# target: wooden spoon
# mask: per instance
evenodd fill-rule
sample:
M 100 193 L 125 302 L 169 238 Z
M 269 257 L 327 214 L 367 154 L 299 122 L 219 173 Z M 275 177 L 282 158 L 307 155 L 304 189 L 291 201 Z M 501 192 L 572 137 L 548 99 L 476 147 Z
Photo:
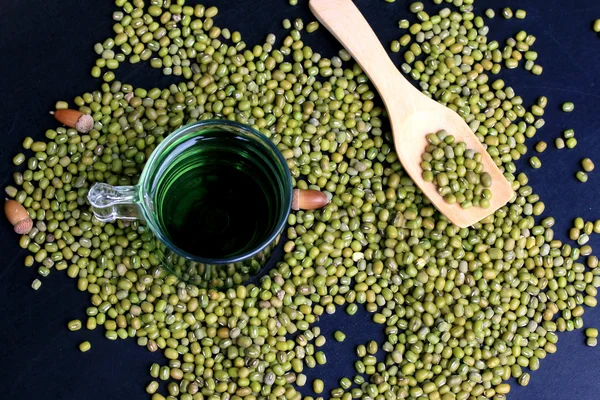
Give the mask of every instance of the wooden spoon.
M 387 108 L 398 156 L 404 168 L 415 183 L 439 210 L 453 223 L 461 227 L 467 227 L 485 218 L 507 203 L 514 194 L 512 187 L 495 164 L 480 141 L 462 118 L 452 110 L 427 97 L 406 80 L 391 60 L 368 23 L 351 0 L 310 0 L 310 8 L 317 18 L 350 53 L 376 87 Z M 484 168 L 492 177 L 492 197 L 489 208 L 472 207 L 467 209 L 462 209 L 459 204 L 450 205 L 438 194 L 436 185 L 422 180 L 421 157 L 427 144 L 426 135 L 444 130 L 455 136 L 457 142 L 464 141 L 468 147 L 482 154 Z

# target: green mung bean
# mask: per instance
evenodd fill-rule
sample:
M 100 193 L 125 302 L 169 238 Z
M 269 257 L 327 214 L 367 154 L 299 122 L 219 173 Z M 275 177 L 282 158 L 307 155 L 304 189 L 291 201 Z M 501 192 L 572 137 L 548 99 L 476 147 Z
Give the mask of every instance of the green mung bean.
M 324 382 L 320 379 L 315 379 L 313 382 L 313 389 L 314 393 L 319 394 L 321 394 L 324 390 Z
M 326 357 L 324 352 L 320 351 L 319 351 L 315 353 L 314 357 L 316 362 L 320 365 L 324 365 L 327 361 Z
M 538 53 L 534 51 L 526 51 L 523 56 L 523 57 L 525 60 L 533 62 L 537 60 L 538 56 Z M 531 70 L 534 64 L 532 62 L 531 66 L 532 67 L 527 69 Z
M 543 72 L 543 67 L 537 64 L 536 64 L 531 68 L 531 72 L 535 75 L 541 75 Z
M 517 19 L 525 19 L 527 14 L 525 10 L 521 9 L 517 9 L 514 14 Z
M 346 307 L 346 311 L 348 315 L 353 315 L 358 311 L 358 307 L 355 303 L 351 303 Z
M 346 339 L 346 335 L 341 331 L 335 331 L 334 333 L 334 337 L 338 342 L 342 342 Z
M 156 381 L 151 381 L 146 387 L 146 393 L 151 394 L 155 394 L 159 387 L 159 383 Z
M 25 155 L 22 153 L 20 153 L 13 157 L 13 164 L 17 166 L 22 164 L 26 159 Z
M 530 380 L 530 375 L 529 373 L 525 373 L 519 377 L 518 380 L 519 385 L 523 386 L 527 386 L 529 384 Z
M 537 169 L 541 168 L 542 164 L 538 157 L 534 156 L 530 158 L 529 162 L 532 168 Z
M 563 137 L 566 139 L 573 138 L 575 135 L 575 131 L 572 129 L 568 129 L 563 132 Z
M 68 109 L 69 107 L 68 103 L 65 101 L 57 101 L 55 104 L 55 109 L 58 110 L 64 109 Z
M 313 21 L 306 25 L 306 31 L 309 33 L 311 33 L 315 31 L 319 28 L 319 24 L 317 21 Z
M 583 158 L 581 162 L 582 167 L 585 172 L 590 172 L 594 170 L 595 166 L 593 162 L 590 158 Z
M 91 343 L 88 341 L 84 341 L 79 344 L 79 350 L 82 352 L 86 352 L 90 350 L 91 348 Z
M 412 13 L 416 13 L 422 11 L 424 7 L 423 3 L 419 2 L 415 2 L 410 4 L 409 9 Z
M 535 148 L 537 152 L 541 153 L 545 151 L 547 147 L 547 143 L 543 141 L 541 141 L 536 144 Z
M 584 245 L 579 249 L 580 251 L 580 255 L 583 256 L 589 256 L 592 252 L 593 249 L 592 248 L 590 245 Z
M 321 347 L 325 345 L 326 341 L 326 340 L 325 336 L 318 336 L 315 340 L 315 346 L 317 347 Z
M 597 338 L 598 336 L 598 329 L 594 328 L 587 328 L 585 331 L 585 333 L 586 337 L 591 338 Z
M 584 183 L 588 181 L 588 175 L 586 172 L 582 171 L 578 171 L 576 174 L 576 177 L 579 181 Z
M 73 321 L 69 321 L 67 325 L 69 330 L 72 331 L 76 331 L 81 329 L 82 325 L 81 321 L 79 320 L 71 320 Z
M 295 384 L 301 387 L 305 386 L 305 385 L 307 381 L 307 376 L 301 373 L 297 375 L 296 381 Z
M 573 102 L 566 102 L 562 104 L 562 111 L 566 112 L 568 113 L 573 111 L 575 107 Z

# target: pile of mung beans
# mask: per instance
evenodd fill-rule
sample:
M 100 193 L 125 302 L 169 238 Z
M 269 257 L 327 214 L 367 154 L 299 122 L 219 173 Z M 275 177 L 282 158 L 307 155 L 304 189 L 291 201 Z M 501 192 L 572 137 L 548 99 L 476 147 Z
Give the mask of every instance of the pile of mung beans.
M 428 143 L 422 156 L 421 167 L 423 171 L 422 175 L 423 181 L 434 183 L 437 187 L 438 192 L 448 204 L 459 204 L 464 210 L 474 206 L 485 208 L 489 208 L 492 195 L 490 188 L 492 184 L 491 175 L 485 171 L 482 162 L 482 155 L 467 147 L 465 142 L 457 142 L 454 136 L 443 130 L 433 134 L 428 134 L 426 138 Z
M 404 171 L 396 155 L 384 111 L 376 105 L 376 95 L 367 77 L 344 50 L 330 57 L 316 53 L 301 39 L 319 25 L 285 19 L 286 36 L 267 35 L 264 43 L 246 44 L 239 33 L 217 27 L 218 8 L 185 4 L 184 0 L 115 0 L 114 36 L 93 47 L 99 57 L 91 73 L 102 80 L 100 89 L 78 95 L 70 106 L 93 116 L 95 128 L 85 134 L 61 126 L 46 131 L 45 140 L 26 139 L 15 163 L 21 165 L 5 193 L 25 206 L 35 223 L 33 230 L 19 239 L 20 246 L 32 252 L 24 261 L 44 278 L 53 270 L 63 271 L 91 296 L 85 320 L 70 321 L 68 329 L 102 329 L 109 340 L 134 338 L 141 347 L 164 353 L 166 363 L 152 365 L 147 390 L 153 400 L 233 400 L 282 397 L 288 400 L 314 400 L 298 389 L 307 383 L 306 370 L 326 362 L 325 339 L 314 322 L 340 309 L 353 316 L 361 304 L 385 330 L 385 340 L 356 347 L 356 375 L 334 382 L 312 381 L 314 395 L 340 399 L 505 399 L 511 377 L 526 386 L 544 358 L 555 352 L 559 332 L 582 328 L 586 307 L 595 307 L 600 268 L 587 239 L 600 231 L 600 222 L 576 220 L 570 235 L 583 247 L 573 247 L 554 238 L 554 218 L 543 215 L 545 205 L 513 163 L 527 152 L 526 140 L 542 127 L 545 97 L 529 110 L 513 88 L 492 76 L 526 56 L 536 37 L 523 31 L 503 50 L 497 41 L 488 41 L 488 27 L 474 9 L 474 0 L 433 0 L 444 7 L 429 15 L 420 1 L 410 5 L 415 21 L 399 21 L 408 31 L 392 48 L 405 54 L 401 68 L 426 94 L 462 115 L 515 189 L 515 197 L 492 215 L 469 228 L 458 228 L 437 212 Z M 286 157 L 297 188 L 314 188 L 331 193 L 332 201 L 324 209 L 290 214 L 283 259 L 258 283 L 241 285 L 235 276 L 226 281 L 231 287 L 206 290 L 182 282 L 159 267 L 149 231 L 139 222 L 102 223 L 94 218 L 85 196 L 94 182 L 122 185 L 134 184 L 153 149 L 173 130 L 194 120 L 227 118 L 254 126 L 272 140 Z M 135 88 L 118 80 L 118 66 L 125 61 L 146 63 L 182 80 L 165 88 Z M 83 342 L 79 349 L 89 351 L 91 343 Z

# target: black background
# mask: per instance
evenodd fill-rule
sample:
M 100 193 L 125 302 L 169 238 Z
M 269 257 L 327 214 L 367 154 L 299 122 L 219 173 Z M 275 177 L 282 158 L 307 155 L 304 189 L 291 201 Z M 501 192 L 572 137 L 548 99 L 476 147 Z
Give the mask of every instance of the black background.
M 29 286 L 37 276 L 36 269 L 23 267 L 24 252 L 7 221 L 0 224 L 0 323 L 0 399 L 145 399 L 144 387 L 151 380 L 148 371 L 151 362 L 163 362 L 162 356 L 138 347 L 133 340 L 110 342 L 103 337 L 103 330 L 68 332 L 65 322 L 77 318 L 85 320 L 85 309 L 89 304 L 89 295 L 78 291 L 74 282 L 63 272 L 53 272 L 36 293 Z M 588 220 L 600 219 L 597 202 L 600 197 L 600 170 L 592 173 L 586 185 L 574 179 L 581 158 L 589 156 L 600 166 L 600 126 L 598 111 L 600 104 L 600 37 L 591 30 L 592 19 L 600 18 L 600 6 L 596 0 L 546 0 L 514 1 L 476 0 L 476 12 L 481 13 L 488 7 L 526 7 L 528 19 L 506 21 L 497 16 L 491 23 L 490 38 L 502 41 L 522 29 L 538 37 L 534 49 L 540 53 L 539 63 L 544 66 L 544 74 L 537 78 L 521 68 L 501 75 L 530 105 L 539 94 L 548 96 L 550 103 L 545 117 L 547 124 L 529 144 L 530 148 L 542 138 L 550 144 L 565 128 L 574 128 L 579 144 L 575 149 L 558 151 L 552 146 L 539 157 L 545 165 L 534 172 L 523 159 L 517 165 L 531 177 L 533 187 L 546 203 L 546 214 L 557 217 L 557 236 L 564 239 L 574 217 L 581 216 Z M 111 13 L 117 8 L 109 1 L 71 0 L 0 0 L 0 186 L 12 184 L 12 157 L 21 150 L 21 142 L 27 136 L 42 140 L 45 129 L 57 127 L 48 113 L 58 99 L 70 101 L 77 95 L 99 89 L 100 83 L 88 74 L 96 58 L 92 45 L 112 35 Z M 523 389 L 514 384 L 510 399 L 592 400 L 600 398 L 600 348 L 586 348 L 582 331 L 560 334 L 557 353 L 541 361 L 541 369 L 533 373 L 530 386 Z M 255 44 L 272 31 L 282 38 L 281 19 L 301 17 L 307 22 L 312 20 L 306 0 L 293 8 L 284 0 L 239 0 L 213 1 L 205 5 L 217 5 L 221 11 L 215 19 L 216 25 L 240 31 L 247 44 Z M 340 376 L 353 376 L 354 347 L 372 338 L 383 339 L 382 331 L 369 325 L 370 317 L 365 311 L 352 318 L 340 311 L 321 319 L 320 325 L 329 339 L 324 349 L 329 363 L 309 372 L 309 378 L 323 378 L 327 387 L 336 387 Z M 398 29 L 397 20 L 409 16 L 408 1 L 357 0 L 357 4 L 386 46 L 404 33 Z M 142 64 L 132 66 L 126 63 L 116 71 L 118 80 L 147 88 L 162 87 L 174 80 Z M 329 58 L 341 48 L 322 27 L 305 41 Z M 600 327 L 600 310 L 585 310 L 586 326 Z M 560 103 L 574 100 L 577 109 L 570 115 L 560 112 Z M 342 345 L 334 341 L 330 335 L 339 328 L 350 337 Z M 76 345 L 83 340 L 90 340 L 94 348 L 86 354 L 80 353 Z M 593 237 L 591 244 L 600 247 L 599 238 Z M 392 57 L 399 64 L 400 54 Z

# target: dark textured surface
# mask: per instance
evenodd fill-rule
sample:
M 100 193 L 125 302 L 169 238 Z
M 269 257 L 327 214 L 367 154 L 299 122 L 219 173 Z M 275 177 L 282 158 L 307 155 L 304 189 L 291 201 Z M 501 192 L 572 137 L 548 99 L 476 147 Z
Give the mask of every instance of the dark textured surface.
M 151 363 L 163 361 L 161 354 L 151 354 L 131 340 L 110 342 L 103 337 L 103 330 L 68 332 L 66 322 L 75 318 L 84 319 L 89 295 L 78 291 L 74 282 L 62 272 L 53 272 L 36 293 L 29 286 L 37 272 L 21 265 L 26 252 L 20 249 L 8 223 L 2 220 L 0 231 L 2 261 L 0 270 L 0 399 L 145 399 L 144 387 L 150 379 L 147 371 Z M 574 128 L 579 142 L 577 149 L 558 151 L 551 146 L 540 158 L 544 164 L 541 170 L 532 171 L 523 161 L 518 165 L 530 175 L 534 189 L 546 203 L 546 214 L 557 217 L 556 235 L 564 239 L 573 218 L 579 216 L 592 220 L 600 218 L 597 203 L 600 193 L 600 171 L 591 174 L 585 186 L 574 179 L 581 157 L 591 156 L 600 167 L 600 159 L 591 155 L 600 152 L 600 121 L 598 117 L 600 77 L 600 37 L 591 30 L 592 19 L 600 18 L 600 6 L 596 0 L 547 0 L 513 1 L 477 0 L 478 11 L 484 11 L 485 7 L 526 6 L 528 19 L 506 21 L 498 17 L 491 22 L 491 39 L 503 40 L 523 28 L 539 37 L 534 47 L 540 54 L 539 62 L 546 70 L 540 78 L 520 69 L 501 75 L 529 104 L 542 93 L 550 98 L 545 127 L 529 144 L 531 148 L 540 138 L 550 143 L 564 128 Z M 25 136 L 41 139 L 45 130 L 57 125 L 48 114 L 56 100 L 72 100 L 76 95 L 99 88 L 99 83 L 88 75 L 96 57 L 91 46 L 111 34 L 113 2 L 66 0 L 59 2 L 36 0 L 1 0 L 0 5 L 0 129 L 0 186 L 11 183 L 12 160 Z M 533 373 L 530 386 L 524 389 L 513 384 L 512 400 L 592 400 L 600 398 L 600 349 L 586 348 L 582 331 L 560 334 L 557 353 L 541 361 L 541 369 Z M 354 347 L 372 338 L 383 339 L 381 328 L 369 324 L 370 316 L 364 312 L 352 318 L 339 311 L 333 315 L 323 317 L 319 324 L 329 339 L 324 349 L 328 357 L 328 364 L 309 372 L 309 378 L 321 377 L 328 387 L 335 387 L 340 376 L 353 376 Z M 241 31 L 245 41 L 251 44 L 263 39 L 270 32 L 280 33 L 280 20 L 300 16 L 308 21 L 309 12 L 305 0 L 297 7 L 288 6 L 286 0 L 244 1 L 231 0 L 206 3 L 219 6 L 222 12 L 215 21 L 219 26 Z M 385 44 L 401 35 L 397 20 L 408 15 L 408 1 L 361 0 L 356 2 Z M 163 86 L 169 80 L 144 65 L 125 66 L 116 71 L 119 80 L 146 87 Z M 328 57 L 341 47 L 321 28 L 306 41 Z M 600 327 L 600 309 L 585 311 L 586 326 Z M 567 100 L 576 102 L 576 112 L 567 115 L 560 111 L 560 104 Z M 348 339 L 342 344 L 335 342 L 331 335 L 337 328 L 347 333 Z M 76 346 L 83 340 L 91 340 L 93 349 L 82 355 Z M 600 246 L 598 238 L 593 236 L 592 245 Z

